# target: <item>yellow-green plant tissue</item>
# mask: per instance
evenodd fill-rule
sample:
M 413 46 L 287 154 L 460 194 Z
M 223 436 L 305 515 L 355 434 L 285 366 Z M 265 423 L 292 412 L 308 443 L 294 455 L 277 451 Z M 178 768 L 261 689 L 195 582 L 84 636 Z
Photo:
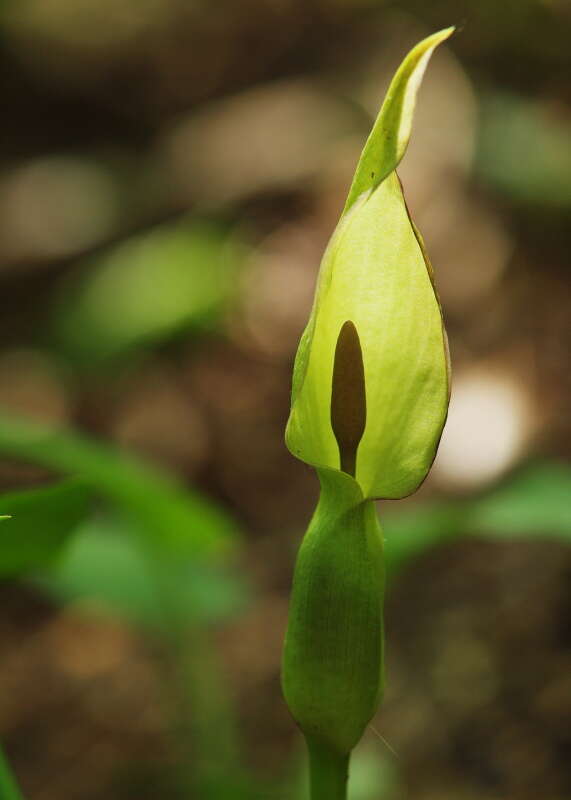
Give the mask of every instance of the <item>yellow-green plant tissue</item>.
M 449 366 L 446 336 L 431 269 L 420 234 L 410 218 L 396 170 L 409 141 L 417 92 L 432 51 L 454 31 L 450 27 L 423 40 L 408 54 L 395 75 L 358 164 L 343 213 L 322 260 L 313 307 L 296 356 L 286 443 L 293 454 L 317 469 L 321 485 L 320 500 L 297 558 L 283 661 L 283 686 L 287 704 L 309 743 L 312 797 L 344 798 L 348 757 L 377 709 L 383 686 L 383 563 L 382 536 L 373 499 L 403 497 L 415 491 L 431 467 L 446 418 L 449 398 Z
M 429 58 L 435 47 L 453 32 L 449 28 L 422 41 L 410 52 L 394 77 L 377 120 L 360 158 L 342 217 L 323 256 L 313 309 L 299 347 L 294 370 L 291 412 L 286 433 L 286 442 L 293 455 L 316 467 L 340 468 L 340 453 L 330 421 L 332 374 L 337 339 L 346 321 L 354 324 L 361 346 L 365 377 L 367 418 L 358 453 L 355 477 L 366 498 L 400 498 L 413 492 L 424 479 L 432 463 L 447 413 L 449 389 L 447 348 L 440 307 L 422 240 L 410 217 L 395 170 L 405 151 L 409 140 L 417 90 Z

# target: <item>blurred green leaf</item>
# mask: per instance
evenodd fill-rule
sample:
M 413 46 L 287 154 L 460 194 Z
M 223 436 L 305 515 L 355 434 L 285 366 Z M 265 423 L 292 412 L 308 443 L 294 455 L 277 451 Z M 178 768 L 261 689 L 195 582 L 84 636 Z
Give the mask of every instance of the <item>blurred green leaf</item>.
M 352 757 L 351 768 L 350 793 L 351 800 L 377 800 L 381 798 L 385 800 L 394 800 L 401 796 L 399 775 L 395 758 L 388 753 L 381 754 L 380 749 L 386 749 L 386 744 L 379 742 L 378 747 L 374 749 L 367 745 L 357 748 Z
M 74 479 L 55 486 L 5 494 L 0 497 L 0 513 L 9 513 L 11 518 L 0 527 L 0 576 L 7 576 L 37 569 L 56 557 L 75 531 L 87 512 L 90 493 L 85 485 Z
M 22 795 L 16 782 L 11 769 L 1 748 L 0 751 L 0 796 L 1 800 L 24 800 L 23 795 Z
M 525 536 L 555 538 L 571 543 L 571 467 L 561 463 L 547 463 L 532 466 L 517 475 L 509 482 L 474 502 L 471 513 L 470 524 L 475 533 L 480 532 L 497 537 L 505 538 Z
M 52 430 L 21 419 L 0 416 L 0 453 L 46 467 L 59 473 L 81 477 L 83 483 L 119 507 L 134 522 L 146 546 L 157 559 L 187 556 L 199 557 L 228 551 L 235 538 L 235 526 L 226 514 L 196 492 L 180 487 L 176 481 L 107 446 L 97 443 L 71 431 Z
M 557 114 L 557 110 L 504 92 L 497 92 L 484 100 L 482 108 L 480 142 L 476 168 L 484 178 L 518 203 L 533 207 L 566 208 L 571 207 L 571 130 L 567 116 L 563 113 Z
M 174 672 L 169 671 L 169 688 L 176 696 L 177 736 L 182 743 L 190 735 L 198 764 L 191 782 L 197 785 L 210 768 L 199 766 L 215 751 L 206 733 L 216 738 L 217 765 L 229 775 L 238 769 L 238 740 L 230 704 L 225 695 L 223 684 L 215 678 L 215 661 L 206 668 L 206 659 L 210 657 L 208 643 L 203 643 L 200 627 L 208 613 L 215 615 L 215 604 L 207 594 L 213 582 L 210 566 L 223 563 L 212 557 L 228 554 L 236 539 L 234 526 L 225 514 L 195 492 L 185 491 L 175 482 L 132 459 L 74 433 L 47 429 L 29 422 L 2 416 L 0 420 L 0 453 L 42 465 L 57 472 L 79 474 L 83 482 L 118 509 L 127 522 L 123 532 L 131 532 L 131 541 L 81 541 L 60 573 L 59 592 L 79 596 L 93 588 L 99 596 L 125 613 L 157 624 L 174 662 Z M 220 586 L 218 612 L 230 602 L 222 593 L 228 588 Z M 183 591 L 185 579 L 189 586 Z M 54 580 L 54 592 L 59 584 Z
M 477 535 L 492 539 L 523 538 L 549 538 L 571 543 L 571 468 L 565 464 L 553 463 L 542 463 L 529 466 L 516 474 L 499 487 L 476 498 L 427 504 L 411 503 L 410 507 L 403 510 L 387 509 L 383 515 L 383 526 L 386 536 L 386 567 L 389 575 L 397 572 L 411 560 L 447 541 L 466 535 Z
M 93 262 L 77 285 L 68 287 L 56 311 L 55 321 L 56 335 L 67 353 L 80 359 L 84 365 L 118 356 L 139 346 L 152 344 L 168 338 L 191 325 L 203 326 L 211 323 L 224 308 L 237 284 L 236 275 L 241 259 L 242 249 L 228 229 L 218 224 L 195 221 L 161 226 L 121 243 Z
M 82 524 L 64 555 L 50 569 L 42 581 L 43 586 L 62 601 L 93 601 L 104 610 L 120 615 L 128 621 L 144 627 L 161 627 L 168 623 L 164 618 L 161 604 L 157 602 L 155 575 L 149 569 L 149 562 L 140 546 L 136 533 L 128 523 L 114 516 L 101 515 Z M 239 612 L 247 601 L 248 593 L 246 584 L 219 567 L 182 560 L 173 565 L 169 573 L 169 582 L 181 614 L 188 620 L 206 624 L 226 619 Z
M 410 508 L 386 511 L 382 516 L 382 525 L 385 536 L 385 568 L 389 576 L 401 570 L 409 562 L 423 553 L 465 533 L 467 522 L 466 509 L 462 503 L 446 502 L 429 504 L 412 504 Z

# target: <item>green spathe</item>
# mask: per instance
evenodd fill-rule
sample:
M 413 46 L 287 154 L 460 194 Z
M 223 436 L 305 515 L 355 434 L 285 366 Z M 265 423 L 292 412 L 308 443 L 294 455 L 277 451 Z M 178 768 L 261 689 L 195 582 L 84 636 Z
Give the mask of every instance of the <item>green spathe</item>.
M 294 370 L 291 411 L 286 434 L 287 445 L 294 455 L 318 468 L 340 469 L 339 447 L 331 426 L 331 391 L 335 350 L 340 332 L 348 320 L 355 326 L 361 345 L 365 376 L 367 421 L 357 454 L 355 476 L 365 498 L 400 498 L 413 492 L 424 479 L 433 461 L 447 413 L 449 386 L 447 347 L 440 308 L 422 241 L 410 218 L 395 169 L 404 154 L 409 139 L 416 94 L 428 60 L 435 47 L 453 32 L 450 28 L 425 39 L 410 52 L 395 75 L 378 118 L 363 151 L 342 216 L 323 257 L 313 309 L 299 347 Z

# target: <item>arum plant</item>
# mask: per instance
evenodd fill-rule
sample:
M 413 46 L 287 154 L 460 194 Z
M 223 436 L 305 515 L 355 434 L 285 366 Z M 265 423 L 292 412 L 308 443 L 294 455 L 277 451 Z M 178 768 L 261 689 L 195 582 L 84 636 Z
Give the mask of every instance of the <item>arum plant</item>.
M 383 691 L 383 539 L 374 501 L 383 498 L 401 498 L 415 491 L 430 470 L 446 418 L 449 396 L 449 366 L 446 336 L 431 269 L 420 234 L 410 218 L 396 171 L 408 145 L 418 88 L 433 50 L 454 32 L 451 27 L 424 39 L 408 54 L 395 75 L 358 164 L 342 216 L 323 257 L 311 316 L 301 339 L 294 367 L 291 408 L 285 442 L 294 455 L 317 469 L 321 490 L 318 505 L 298 553 L 284 650 L 282 683 L 286 701 L 307 742 L 312 800 L 341 800 L 346 799 L 349 756 L 379 706 Z

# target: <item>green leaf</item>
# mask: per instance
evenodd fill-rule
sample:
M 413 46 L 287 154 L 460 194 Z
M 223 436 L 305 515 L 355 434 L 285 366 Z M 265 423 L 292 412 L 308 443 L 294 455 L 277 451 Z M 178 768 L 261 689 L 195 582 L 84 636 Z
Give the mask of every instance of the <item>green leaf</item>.
M 98 567 L 99 588 L 128 613 L 144 615 L 145 610 L 156 620 L 157 630 L 169 645 L 177 667 L 168 671 L 169 691 L 176 692 L 177 734 L 186 749 L 190 737 L 197 767 L 192 777 L 193 790 L 212 769 L 210 756 L 216 747 L 215 768 L 232 775 L 237 765 L 237 738 L 223 683 L 217 679 L 215 664 L 204 665 L 209 654 L 208 641 L 202 641 L 200 623 L 205 619 L 197 587 L 202 587 L 202 602 L 206 605 L 203 594 L 208 591 L 205 564 L 223 564 L 221 556 L 228 555 L 236 541 L 236 528 L 224 513 L 195 492 L 183 490 L 177 483 L 106 446 L 98 444 L 74 433 L 48 429 L 2 415 L 0 419 L 0 453 L 42 465 L 57 472 L 79 474 L 84 482 L 119 510 L 128 522 L 137 551 L 119 547 L 114 562 L 108 565 L 101 560 L 87 565 L 85 551 L 73 560 L 71 574 L 67 574 L 69 592 L 86 587 L 93 574 L 89 569 Z M 136 580 L 132 593 L 119 591 L 121 578 Z M 137 583 L 137 553 L 144 556 L 142 580 Z M 180 588 L 186 578 L 189 583 L 187 594 Z M 185 717 L 188 706 L 193 709 L 190 721 Z M 114 574 L 110 579 L 106 574 L 107 565 Z M 84 570 L 78 582 L 78 569 Z M 156 614 L 151 606 L 156 602 Z
M 9 512 L 10 520 L 0 527 L 0 576 L 8 576 L 39 569 L 55 558 L 67 543 L 87 513 L 90 493 L 86 486 L 80 481 L 71 480 L 52 487 L 8 493 L 0 497 L 0 512 Z
M 119 615 L 131 622 L 146 628 L 163 628 L 167 623 L 157 591 L 161 588 L 157 584 L 155 571 L 149 568 L 149 563 L 136 531 L 128 522 L 115 516 L 101 515 L 82 524 L 63 556 L 44 574 L 41 585 L 61 600 L 94 603 L 104 611 Z M 216 566 L 181 559 L 172 564 L 167 577 L 172 606 L 173 597 L 177 605 L 177 616 L 186 620 L 187 625 L 193 622 L 207 624 L 227 619 L 240 611 L 247 602 L 248 588 L 233 575 Z
M 236 526 L 223 512 L 196 492 L 180 487 L 176 481 L 108 446 L 97 443 L 71 431 L 53 430 L 23 420 L 0 415 L 0 453 L 44 466 L 59 473 L 81 476 L 83 483 L 120 508 L 134 521 L 145 545 L 156 558 L 176 558 L 186 555 L 197 557 L 227 553 L 235 540 Z
M 526 206 L 535 213 L 553 216 L 556 210 L 568 211 L 571 206 L 571 150 L 569 143 L 571 136 L 571 126 L 567 115 L 559 113 L 549 100 L 536 97 L 531 101 L 504 91 L 484 96 L 481 106 L 479 147 L 477 155 L 476 168 L 482 179 L 492 184 L 493 188 L 507 195 L 512 203 L 519 207 Z
M 484 537 L 488 539 L 556 539 L 571 545 L 571 469 L 566 465 L 558 463 L 542 463 L 530 466 L 516 474 L 500 486 L 478 497 L 471 499 L 421 504 L 413 503 L 411 508 L 386 509 L 383 516 L 386 534 L 385 559 L 387 574 L 391 576 L 407 566 L 409 562 L 442 544 L 467 535 Z
M 95 261 L 79 283 L 66 292 L 56 310 L 56 330 L 58 338 L 68 353 L 81 359 L 84 365 L 119 356 L 138 347 L 167 339 L 192 325 L 201 327 L 210 324 L 224 308 L 236 285 L 236 274 L 242 260 L 242 249 L 228 230 L 211 223 L 194 221 L 172 225 L 164 225 L 121 243 Z
M 432 463 L 447 414 L 449 394 L 448 353 L 440 306 L 432 282 L 432 273 L 422 241 L 409 216 L 395 168 L 407 146 L 418 85 L 433 49 L 452 33 L 450 28 L 423 41 L 408 55 L 398 71 L 357 168 L 344 213 L 323 256 L 311 317 L 300 343 L 294 369 L 291 412 L 286 432 L 286 442 L 293 455 L 318 468 L 340 469 L 344 456 L 332 427 L 332 412 L 337 430 L 363 433 L 357 448 L 355 476 L 365 497 L 401 498 L 413 492 L 424 479 Z M 335 383 L 335 396 L 342 399 L 346 411 L 332 405 L 335 353 L 349 324 L 361 353 L 364 370 L 364 399 L 350 403 L 351 394 L 363 394 L 351 370 L 343 369 Z M 351 424 L 349 417 L 366 406 L 366 423 L 362 432 L 362 416 Z M 342 418 L 343 413 L 349 415 L 346 426 Z M 349 385 L 342 387 L 343 374 Z M 354 452 L 347 463 L 355 462 Z
M 474 532 L 503 538 L 520 537 L 557 538 L 571 543 L 571 469 L 567 465 L 560 463 L 545 463 L 531 466 L 517 474 L 508 482 L 473 503 L 469 522 Z
M 2 749 L 0 747 L 0 797 L 4 800 L 24 800 L 13 774 Z
M 466 503 L 448 501 L 441 503 L 415 504 L 410 508 L 385 512 L 382 517 L 386 535 L 385 542 L 385 564 L 387 576 L 391 577 L 403 569 L 416 558 L 426 552 L 467 533 L 470 519 L 470 512 Z

